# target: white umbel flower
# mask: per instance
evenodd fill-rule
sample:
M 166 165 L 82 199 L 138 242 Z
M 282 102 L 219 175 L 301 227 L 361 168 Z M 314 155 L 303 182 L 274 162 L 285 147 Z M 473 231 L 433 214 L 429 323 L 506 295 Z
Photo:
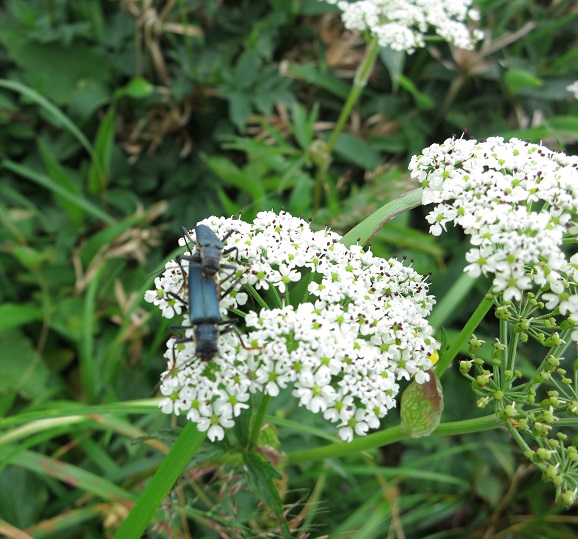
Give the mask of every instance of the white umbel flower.
M 232 219 L 211 218 L 202 222 L 222 238 L 231 228 L 236 231 L 227 239 L 225 250 L 235 247 L 222 262 L 239 266 L 233 292 L 221 300 L 221 308 L 245 309 L 243 343 L 232 333 L 222 334 L 218 341 L 219 352 L 210 362 L 197 359 L 195 342 L 182 342 L 175 346 L 175 338 L 168 340 L 166 356 L 168 367 L 161 380 L 161 393 L 165 396 L 160 405 L 164 413 L 185 414 L 214 440 L 222 439 L 224 432 L 247 407 L 250 395 L 259 392 L 276 398 L 285 388 L 290 388 L 299 405 L 337 425 L 340 436 L 348 440 L 378 426 L 379 422 L 396 403 L 400 379 L 413 376 L 421 382 L 427 381 L 432 355 L 438 348 L 426 319 L 434 303 L 424 278 L 397 260 L 383 260 L 358 246 L 346 247 L 339 242 L 341 236 L 328 230 L 313 232 L 308 223 L 287 213 L 261 212 L 251 224 Z M 169 290 L 186 302 L 186 277 L 177 264 L 168 264 L 164 275 L 155 281 L 156 290 L 146 292 L 145 299 L 167 312 L 169 307 L 163 303 Z M 237 292 L 244 286 L 252 295 L 261 291 L 268 300 L 277 303 L 270 308 L 246 309 L 264 303 L 247 301 L 246 293 Z M 299 288 L 293 285 L 305 277 L 310 284 Z M 216 280 L 226 278 L 232 270 L 224 269 Z
M 342 19 L 346 28 L 350 30 L 368 31 L 376 36 L 380 46 L 410 53 L 425 46 L 425 35 L 431 29 L 446 41 L 461 49 L 473 49 L 476 42 L 483 38 L 483 33 L 478 30 L 470 31 L 466 25 L 467 21 L 479 21 L 479 13 L 472 7 L 472 0 L 354 0 L 350 2 L 345 0 L 324 0 L 328 3 L 336 5 L 342 12 Z
M 431 234 L 438 235 L 450 223 L 460 226 L 470 238 L 472 247 L 465 257 L 469 264 L 464 270 L 473 277 L 493 275 L 493 291 L 502 294 L 505 301 L 520 301 L 526 291 L 540 292 L 547 303 L 546 307 L 551 310 L 557 307 L 563 315 L 578 323 L 577 259 L 575 255 L 569 261 L 563 247 L 564 243 L 575 243 L 578 229 L 578 157 L 571 156 L 513 138 L 507 143 L 502 137 L 492 137 L 483 142 L 453 138 L 425 149 L 422 155 L 413 157 L 409 167 L 413 177 L 417 178 L 424 188 L 423 204 L 438 204 L 428 215 Z

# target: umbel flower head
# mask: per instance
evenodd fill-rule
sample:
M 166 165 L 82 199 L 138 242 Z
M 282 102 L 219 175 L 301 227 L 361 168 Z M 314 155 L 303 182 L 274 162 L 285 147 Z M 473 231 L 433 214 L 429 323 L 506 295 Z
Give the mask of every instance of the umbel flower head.
M 225 431 L 248 405 L 251 394 L 260 393 L 273 397 L 289 387 L 298 404 L 336 424 L 342 439 L 349 440 L 379 426 L 379 420 L 395 405 L 400 379 L 414 377 L 420 383 L 427 380 L 432 356 L 439 346 L 432 337 L 432 329 L 426 321 L 434 302 L 424 278 L 397 260 L 384 260 L 357 246 L 348 248 L 339 242 L 341 236 L 328 230 L 313 232 L 306 222 L 287 213 L 261 212 L 253 223 L 216 217 L 201 221 L 221 237 L 234 230 L 226 241 L 225 250 L 237 248 L 223 259 L 223 263 L 238 265 L 238 280 L 233 291 L 219 302 L 223 315 L 229 309 L 244 317 L 246 349 L 234 333 L 221 334 L 218 341 L 219 352 L 210 362 L 197 359 L 194 341 L 176 344 L 174 337 L 168 341 L 165 356 L 169 368 L 161 377 L 162 410 L 166 413 L 184 414 L 213 440 L 223 438 Z M 176 263 L 167 264 L 166 272 L 155 280 L 156 289 L 145 293 L 145 299 L 158 306 L 166 318 L 179 314 L 173 294 L 185 299 L 187 263 L 183 262 L 183 272 Z M 216 280 L 224 279 L 230 270 L 223 270 Z M 186 336 L 192 336 L 193 330 L 186 329 Z
M 479 21 L 479 13 L 471 7 L 473 0 L 355 0 L 350 2 L 346 0 L 324 0 L 328 3 L 336 5 L 342 12 L 342 19 L 346 28 L 350 30 L 368 31 L 377 37 L 379 45 L 383 47 L 388 46 L 397 51 L 405 51 L 411 54 L 417 49 L 425 46 L 424 36 L 431 28 L 446 41 L 461 49 L 473 49 L 475 43 L 484 37 L 480 30 L 469 31 L 465 21 Z
M 505 301 L 521 301 L 524 291 L 537 290 L 547 309 L 552 310 L 556 308 L 574 324 L 578 323 L 578 255 L 567 256 L 562 248 L 564 243 L 576 243 L 578 203 L 578 158 L 515 139 L 506 142 L 500 137 L 494 137 L 482 142 L 453 138 L 425 149 L 422 155 L 413 157 L 410 164 L 412 175 L 419 180 L 424 188 L 423 205 L 435 202 L 436 206 L 427 217 L 432 235 L 439 235 L 450 221 L 462 227 L 471 240 L 472 247 L 466 255 L 469 265 L 464 269 L 470 276 L 493 275 L 493 292 L 502 294 Z M 572 339 L 578 342 L 578 330 L 573 332 Z

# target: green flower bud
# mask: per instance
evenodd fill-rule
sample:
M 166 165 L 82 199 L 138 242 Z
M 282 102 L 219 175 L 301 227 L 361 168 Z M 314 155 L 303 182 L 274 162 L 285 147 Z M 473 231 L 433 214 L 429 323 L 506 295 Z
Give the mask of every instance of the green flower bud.
M 559 366 L 560 362 L 560 360 L 559 359 L 554 357 L 555 356 L 549 356 L 547 359 L 547 363 L 552 366 L 557 367 Z
M 472 361 L 470 360 L 463 360 L 465 361 L 460 361 L 459 368 L 461 375 L 465 375 L 469 373 L 472 367 Z
M 534 425 L 532 433 L 536 436 L 543 436 L 543 437 L 547 436 L 550 427 L 547 425 L 539 421 L 537 421 Z
M 557 502 L 562 505 L 569 507 L 569 506 L 573 505 L 576 499 L 576 491 L 570 491 L 566 490 L 559 495 L 557 499 Z
M 536 450 L 535 455 L 538 460 L 542 462 L 544 462 L 550 459 L 550 451 L 542 447 L 541 447 Z
M 546 339 L 544 344 L 549 347 L 553 347 L 562 344 L 562 340 L 557 332 L 555 332 Z
M 578 402 L 576 401 L 571 401 L 568 405 L 566 409 L 567 413 L 571 414 L 572 415 L 578 415 Z
M 489 404 L 490 400 L 488 397 L 484 397 L 479 399 L 476 401 L 476 406 L 481 409 L 486 407 Z
M 546 476 L 551 480 L 552 480 L 557 477 L 559 477 L 559 473 L 557 467 L 552 465 L 551 465 L 546 468 L 545 472 Z

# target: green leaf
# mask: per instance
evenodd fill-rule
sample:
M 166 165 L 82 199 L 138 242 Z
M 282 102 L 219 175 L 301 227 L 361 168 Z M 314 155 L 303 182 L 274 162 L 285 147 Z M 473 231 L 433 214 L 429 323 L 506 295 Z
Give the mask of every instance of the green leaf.
M 237 92 L 232 92 L 228 95 L 229 99 L 229 116 L 232 123 L 240 130 L 244 130 L 247 118 L 252 113 L 251 96 L 248 94 L 239 91 Z
M 401 87 L 411 94 L 417 107 L 421 110 L 431 110 L 436 106 L 436 102 L 427 95 L 419 91 L 417 87 L 412 80 L 408 78 L 401 74 L 398 74 L 397 81 Z
M 26 470 L 14 467 L 8 467 L 0 472 L 0 518 L 21 529 L 28 528 L 37 522 L 40 518 L 45 505 L 48 501 L 49 496 L 46 486 L 37 475 Z
M 568 116 L 551 116 L 546 118 L 544 122 L 550 129 L 553 134 L 557 136 L 568 137 L 573 137 L 575 140 L 578 139 L 578 116 L 566 115 Z
M 101 220 L 106 223 L 112 224 L 116 221 L 106 213 L 82 197 L 78 195 L 71 193 L 67 190 L 51 181 L 49 178 L 29 168 L 9 160 L 4 160 L 0 165 L 1 166 L 25 178 L 30 180 L 64 198 L 66 198 L 84 209 L 96 218 Z
M 282 512 L 282 505 L 280 496 L 278 490 L 274 484 L 274 480 L 279 480 L 283 477 L 279 473 L 270 463 L 254 452 L 250 452 L 244 455 L 244 461 L 246 468 L 249 483 L 253 490 L 261 499 L 267 503 L 277 516 L 281 516 Z
M 403 393 L 401 399 L 401 409 L 400 413 L 402 428 L 412 437 L 420 437 L 429 435 L 436 429 L 440 421 L 443 408 L 443 395 L 440 383 L 434 371 L 429 369 L 430 380 L 422 384 L 418 384 L 414 379 Z
M 78 184 L 69 175 L 54 156 L 52 152 L 41 139 L 38 143 L 46 168 L 49 177 L 52 182 L 61 187 L 71 194 L 77 196 L 81 196 L 81 190 Z M 54 199 L 71 221 L 76 224 L 83 223 L 85 216 L 85 212 L 83 208 L 73 202 L 69 199 L 54 193 Z
M 183 430 L 151 480 L 147 484 L 145 490 L 141 493 L 131 511 L 120 527 L 116 534 L 114 539 L 136 539 L 142 537 L 147 527 L 164 499 L 199 449 L 207 433 L 198 432 L 195 423 L 188 421 Z
M 259 76 L 262 65 L 262 60 L 258 54 L 254 49 L 249 49 L 242 53 L 234 69 L 235 78 L 234 82 L 239 88 L 248 89 L 253 86 Z
M 292 121 L 293 133 L 300 147 L 304 150 L 308 150 L 313 140 L 314 127 L 317 117 L 319 106 L 315 104 L 310 114 L 308 115 L 304 107 L 295 102 L 292 109 Z
M 422 195 L 422 189 L 418 188 L 403 195 L 386 204 L 379 209 L 358 225 L 351 230 L 342 238 L 341 243 L 347 246 L 353 245 L 358 242 L 363 245 L 369 241 L 385 223 L 392 219 L 398 214 L 421 205 Z
M 110 164 L 115 132 L 115 107 L 111 105 L 99 127 L 94 145 L 94 151 L 88 175 L 88 192 L 93 194 L 106 191 L 110 169 Z
M 291 191 L 289 198 L 289 203 L 290 213 L 297 215 L 303 215 L 310 211 L 312 206 L 313 194 L 313 189 L 314 183 L 312 178 L 308 175 L 304 173 L 299 173 Z
M 5 331 L 36 320 L 42 320 L 43 316 L 42 310 L 27 304 L 21 304 L 5 303 L 0 306 L 0 331 Z
M 48 116 L 52 118 L 56 126 L 61 127 L 65 127 L 81 144 L 92 157 L 93 151 L 92 146 L 86 137 L 70 119 L 59 109 L 37 92 L 25 85 L 18 82 L 4 79 L 0 79 L 0 87 L 12 90 L 24 96 L 41 107 L 46 112 Z
M 542 86 L 542 80 L 538 78 L 532 73 L 523 69 L 512 68 L 506 71 L 504 77 L 504 81 L 508 89 L 512 94 L 516 94 L 522 88 L 529 86 Z
M 27 383 L 29 387 L 32 383 L 37 386 L 34 389 L 38 394 L 46 381 L 47 372 L 44 364 L 38 361 L 31 343 L 19 329 L 12 329 L 11 330 L 0 333 L 0 372 L 3 374 L 0 377 L 0 392 L 13 391 L 18 391 Z
M 340 156 L 362 168 L 372 170 L 378 167 L 381 162 L 381 158 L 379 154 L 373 150 L 367 142 L 347 133 L 341 133 L 337 140 L 334 149 Z
M 338 78 L 331 72 L 320 72 L 317 66 L 299 65 L 290 65 L 288 69 L 288 73 L 296 78 L 301 79 L 327 91 L 340 98 L 346 99 L 351 88 L 342 80 Z
M 379 57 L 387 68 L 391 81 L 395 84 L 399 83 L 399 80 L 402 75 L 403 69 L 405 63 L 406 53 L 403 51 L 397 51 L 389 47 L 381 47 L 379 50 Z
M 0 41 L 5 47 L 10 57 L 23 71 L 26 81 L 44 96 L 61 105 L 65 105 L 70 102 L 77 90 L 80 83 L 90 80 L 104 82 L 110 79 L 111 74 L 110 63 L 106 56 L 99 52 L 99 48 L 82 43 L 76 42 L 70 46 L 65 46 L 59 43 L 40 43 L 27 40 L 28 36 L 18 28 L 10 28 L 5 26 L 0 28 Z
M 235 186 L 241 190 L 250 194 L 253 200 L 260 200 L 264 195 L 263 187 L 258 178 L 248 176 L 246 172 L 238 168 L 227 158 L 218 156 L 210 157 L 204 155 L 202 159 L 212 171 L 226 182 L 227 184 Z
M 115 97 L 127 96 L 136 99 L 143 99 L 151 95 L 154 91 L 154 86 L 142 77 L 136 77 L 132 78 L 127 85 L 119 89 L 115 93 Z

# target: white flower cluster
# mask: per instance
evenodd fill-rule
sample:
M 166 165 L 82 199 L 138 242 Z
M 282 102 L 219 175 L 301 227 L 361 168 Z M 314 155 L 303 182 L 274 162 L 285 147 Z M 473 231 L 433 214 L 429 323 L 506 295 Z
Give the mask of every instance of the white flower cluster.
M 574 98 L 578 99 L 578 81 L 573 82 L 575 83 L 570 84 L 567 88 L 568 91 L 573 94 Z
M 424 188 L 423 204 L 438 204 L 427 217 L 432 235 L 440 235 L 450 221 L 460 225 L 471 238 L 472 249 L 465 255 L 469 264 L 464 270 L 473 277 L 494 274 L 493 291 L 502 293 L 505 301 L 521 300 L 523 292 L 536 289 L 541 292 L 547 308 L 552 310 L 558 307 L 562 315 L 578 323 L 578 253 L 568 259 L 562 248 L 564 242 L 576 243 L 578 202 L 578 158 L 537 145 L 514 139 L 506 143 L 502 137 L 492 137 L 483 142 L 453 138 L 425 149 L 422 155 L 413 157 L 409 167 L 413 176 L 419 180 Z M 573 335 L 573 340 L 578 340 L 578 329 Z
M 347 248 L 339 242 L 341 236 L 328 230 L 313 232 L 306 222 L 287 213 L 261 212 L 252 224 L 233 219 L 213 218 L 203 221 L 221 238 L 232 228 L 236 231 L 227 239 L 225 249 L 238 248 L 226 257 L 225 264 L 238 264 L 241 277 L 233 292 L 221 300 L 221 309 L 234 308 L 238 313 L 240 304 L 249 305 L 247 294 L 238 290 L 260 291 L 259 304 L 265 306 L 263 297 L 275 307 L 248 310 L 244 321 L 247 331 L 242 337 L 247 349 L 242 345 L 238 336 L 232 333 L 221 334 L 218 341 L 219 353 L 209 362 L 197 359 L 194 342 L 174 344 L 174 337 L 167 344 L 168 369 L 161 378 L 161 392 L 165 396 L 160 405 L 165 413 L 183 413 L 213 440 L 223 438 L 224 432 L 247 405 L 251 394 L 261 392 L 274 398 L 288 386 L 299 404 L 337 424 L 342 440 L 349 440 L 379 426 L 379 420 L 394 406 L 400 379 L 414 376 L 419 383 L 428 380 L 432 356 L 438 348 L 426 319 L 433 305 L 425 278 L 396 260 L 383 260 L 357 246 Z M 146 293 L 145 299 L 158 305 L 165 316 L 171 317 L 176 309 L 167 291 L 184 297 L 185 284 L 178 265 L 173 263 L 155 283 L 157 289 Z M 229 270 L 224 270 L 218 278 L 222 279 Z M 186 329 L 187 337 L 194 331 Z
M 407 51 L 410 55 L 417 49 L 425 46 L 424 34 L 431 28 L 446 41 L 459 48 L 472 50 L 477 41 L 483 38 L 483 33 L 479 30 L 470 31 L 464 23 L 468 20 L 475 21 L 479 20 L 479 12 L 471 8 L 472 0 L 358 0 L 351 2 L 344 0 L 324 0 L 328 3 L 336 5 L 342 12 L 342 19 L 346 28 L 350 30 L 368 31 L 377 37 L 379 45 L 383 47 L 388 46 L 397 51 Z

